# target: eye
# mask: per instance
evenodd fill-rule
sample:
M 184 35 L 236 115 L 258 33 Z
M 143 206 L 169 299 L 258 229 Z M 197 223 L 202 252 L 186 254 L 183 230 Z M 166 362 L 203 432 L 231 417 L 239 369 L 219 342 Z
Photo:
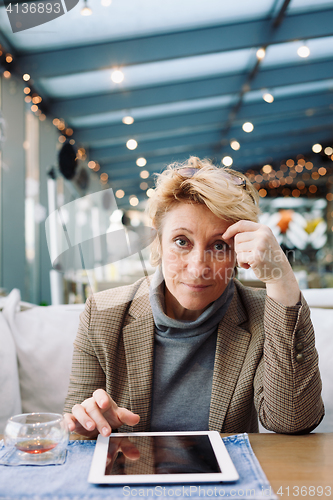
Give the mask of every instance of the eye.
M 187 246 L 187 240 L 183 238 L 177 238 L 174 240 L 177 246 L 182 247 L 182 248 Z
M 226 251 L 228 249 L 228 245 L 223 241 L 217 241 L 219 242 L 215 242 L 214 245 L 213 244 L 215 250 L 219 252 L 222 251 Z

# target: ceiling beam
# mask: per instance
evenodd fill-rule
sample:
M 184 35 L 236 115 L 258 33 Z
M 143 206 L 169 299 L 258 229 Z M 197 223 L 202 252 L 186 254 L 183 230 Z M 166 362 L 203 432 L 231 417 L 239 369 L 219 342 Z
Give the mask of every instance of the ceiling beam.
M 332 130 L 325 127 L 315 131 L 307 131 L 286 136 L 282 135 L 278 137 L 268 137 L 263 140 L 261 139 L 244 144 L 238 152 L 233 151 L 231 155 L 234 160 L 232 168 L 242 171 L 251 165 L 260 164 L 260 162 L 274 162 L 293 157 L 299 154 L 313 154 L 311 148 L 314 143 L 318 142 L 327 143 L 332 139 Z M 158 162 L 158 159 L 151 157 L 147 164 L 144 168 L 140 168 L 135 165 L 135 161 L 124 163 L 115 162 L 110 164 L 102 164 L 102 171 L 109 174 L 110 180 L 117 189 L 127 187 L 133 184 L 145 181 L 150 185 L 153 181 L 153 172 L 159 173 L 169 164 L 175 162 L 182 162 L 189 158 L 190 152 L 187 154 L 182 154 L 164 157 L 164 161 Z M 216 164 L 220 164 L 221 155 L 214 156 L 211 151 L 205 150 L 195 152 L 199 158 L 211 158 Z M 148 179 L 140 179 L 140 172 L 143 170 L 147 170 L 151 173 Z
M 135 151 L 130 154 L 125 144 L 121 145 L 101 147 L 93 147 L 89 149 L 89 156 L 96 161 L 104 161 L 110 158 L 123 156 L 136 158 L 139 156 L 144 156 L 149 152 L 171 149 L 175 147 L 182 147 L 186 150 L 190 150 L 193 147 L 203 146 L 208 149 L 221 143 L 220 128 L 213 130 L 207 131 L 200 133 L 189 133 L 172 137 L 145 140 L 142 136 Z M 245 133 L 236 121 L 227 136 L 223 137 L 223 143 L 228 144 L 228 151 L 230 152 L 229 140 L 234 137 L 241 142 L 251 142 L 258 139 L 262 140 L 270 136 L 275 137 L 281 134 L 285 136 L 287 141 L 288 135 L 296 132 L 309 130 L 318 128 L 323 130 L 333 127 L 333 113 L 331 112 L 319 116 L 305 117 L 301 120 L 299 118 L 290 120 L 270 121 L 262 122 L 255 126 L 254 131 L 250 134 Z
M 268 43 L 275 44 L 300 39 L 308 39 L 333 35 L 332 20 L 333 8 L 328 9 L 288 15 L 280 26 L 272 32 L 271 27 L 271 19 L 264 19 L 238 23 L 220 25 L 128 39 L 55 50 L 41 51 L 31 54 L 22 55 L 18 58 L 17 63 L 22 72 L 28 72 L 36 79 L 97 70 L 173 59 L 241 49 L 251 47 L 260 47 Z
M 131 126 L 125 125 L 121 122 L 115 124 L 91 127 L 75 128 L 75 140 L 84 145 L 88 144 L 92 147 L 98 146 L 100 142 L 120 138 L 127 141 L 127 138 L 153 133 L 160 133 L 173 131 L 175 135 L 185 130 L 212 125 L 222 127 L 224 122 L 228 119 L 229 107 L 218 107 L 213 109 L 197 112 L 169 115 L 162 117 L 153 118 L 141 120 L 136 120 Z M 296 114 L 304 114 L 306 110 L 312 110 L 329 108 L 333 103 L 333 92 L 327 92 L 320 94 L 305 94 L 284 98 L 276 98 L 273 103 L 269 104 L 263 100 L 250 103 L 244 103 L 242 108 L 237 119 L 261 118 L 267 116 L 278 118 L 282 115 L 285 119 Z
M 101 114 L 106 112 L 126 110 L 141 107 L 220 96 L 233 93 L 242 86 L 245 78 L 245 73 L 201 79 L 173 84 L 162 85 L 153 87 L 77 98 L 51 100 L 50 107 L 54 115 L 68 120 L 72 117 Z M 252 84 L 251 90 L 259 90 L 263 88 L 275 88 L 290 85 L 324 80 L 333 78 L 333 69 L 332 58 L 316 62 L 302 61 L 296 65 L 280 66 L 275 68 L 265 69 L 260 72 Z

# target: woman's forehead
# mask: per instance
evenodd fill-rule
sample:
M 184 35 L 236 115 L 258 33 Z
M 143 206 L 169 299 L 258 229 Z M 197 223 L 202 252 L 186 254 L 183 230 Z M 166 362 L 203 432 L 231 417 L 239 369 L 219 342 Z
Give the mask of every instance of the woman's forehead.
M 210 231 L 214 229 L 225 230 L 231 223 L 224 220 L 218 217 L 204 205 L 184 203 L 179 203 L 168 212 L 165 217 L 163 226 L 170 231 L 181 229 L 194 233 L 205 228 Z

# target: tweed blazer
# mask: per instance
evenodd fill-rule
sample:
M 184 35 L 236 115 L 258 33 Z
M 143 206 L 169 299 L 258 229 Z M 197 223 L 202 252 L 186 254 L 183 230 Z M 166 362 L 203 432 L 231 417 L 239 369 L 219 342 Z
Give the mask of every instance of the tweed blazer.
M 321 382 L 313 328 L 308 307 L 302 296 L 300 306 L 287 307 L 266 296 L 265 290 L 245 287 L 235 278 L 235 292 L 229 308 L 218 327 L 209 420 L 209 429 L 221 432 L 258 432 L 258 418 L 264 427 L 277 433 L 296 433 L 309 430 L 317 426 L 325 413 L 321 397 Z M 80 318 L 80 324 L 75 342 L 71 377 L 64 410 L 71 413 L 72 406 L 90 397 L 97 388 L 105 389 L 119 406 L 127 408 L 140 415 L 140 423 L 133 428 L 125 425 L 120 428 L 121 432 L 138 431 L 150 431 L 150 422 L 155 326 L 148 293 L 149 279 L 143 278 L 134 284 L 98 293 L 87 300 L 85 309 Z

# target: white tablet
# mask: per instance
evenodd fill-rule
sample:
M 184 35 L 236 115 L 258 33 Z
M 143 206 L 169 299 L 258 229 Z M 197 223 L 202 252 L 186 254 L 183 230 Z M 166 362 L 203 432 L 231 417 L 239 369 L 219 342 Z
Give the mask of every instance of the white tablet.
M 147 433 L 116 433 L 108 437 L 98 436 L 90 471 L 88 481 L 95 484 L 172 483 L 225 482 L 236 481 L 239 477 L 219 433 L 215 431 L 201 431 L 199 432 L 169 432 Z

